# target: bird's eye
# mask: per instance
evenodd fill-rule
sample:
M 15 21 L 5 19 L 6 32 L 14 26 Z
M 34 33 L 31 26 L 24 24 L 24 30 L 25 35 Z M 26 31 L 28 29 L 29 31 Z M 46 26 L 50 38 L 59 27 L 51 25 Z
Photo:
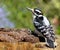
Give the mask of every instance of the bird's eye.
M 39 15 L 40 15 L 40 13 L 36 11 L 35 13 Z

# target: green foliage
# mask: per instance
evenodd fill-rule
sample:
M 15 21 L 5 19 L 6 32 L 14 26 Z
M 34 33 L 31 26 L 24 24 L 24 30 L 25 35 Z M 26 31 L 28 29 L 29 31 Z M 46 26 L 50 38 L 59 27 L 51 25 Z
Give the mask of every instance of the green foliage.
M 60 26 L 58 26 L 57 28 L 57 32 L 60 36 Z
M 11 13 L 8 18 L 13 22 L 15 23 L 15 27 L 17 28 L 21 28 L 21 27 L 25 28 L 25 27 L 29 28 L 33 30 L 34 28 L 32 21 L 32 14 L 31 16 L 32 13 L 27 10 L 26 7 L 31 7 L 32 8 L 37 7 L 42 9 L 42 11 L 46 17 L 47 16 L 49 18 L 53 18 L 56 14 L 60 19 L 60 0 L 0 0 L 0 5 L 2 2 L 2 5 L 6 5 L 7 8 Z M 59 31 L 58 30 L 58 32 L 59 32 Z

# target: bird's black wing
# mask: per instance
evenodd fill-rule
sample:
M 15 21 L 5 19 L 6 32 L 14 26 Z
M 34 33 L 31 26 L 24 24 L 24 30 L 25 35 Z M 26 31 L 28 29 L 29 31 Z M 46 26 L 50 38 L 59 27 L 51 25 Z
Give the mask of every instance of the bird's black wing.
M 43 36 L 45 32 L 46 34 L 46 26 L 42 24 L 44 23 L 38 19 L 34 19 L 34 20 L 33 22 L 35 27 Z
M 54 31 L 52 25 L 49 25 L 48 27 L 45 25 L 43 25 L 43 22 L 37 19 L 36 18 L 33 22 L 35 27 L 44 37 L 48 38 L 53 41 L 55 41 L 55 36 Z

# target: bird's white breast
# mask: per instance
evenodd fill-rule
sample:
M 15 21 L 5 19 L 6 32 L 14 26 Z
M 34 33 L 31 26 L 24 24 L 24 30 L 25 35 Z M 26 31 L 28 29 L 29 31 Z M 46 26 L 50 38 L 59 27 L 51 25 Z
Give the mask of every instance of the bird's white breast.
M 49 26 L 50 24 L 48 20 L 45 16 L 44 17 L 43 15 L 44 19 L 43 21 L 44 25 Z

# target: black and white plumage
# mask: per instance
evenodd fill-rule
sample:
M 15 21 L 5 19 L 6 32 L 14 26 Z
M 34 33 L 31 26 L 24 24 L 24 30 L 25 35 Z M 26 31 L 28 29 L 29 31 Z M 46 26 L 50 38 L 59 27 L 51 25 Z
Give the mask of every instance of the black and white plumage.
M 33 14 L 33 23 L 37 31 L 38 31 L 45 37 L 47 44 L 46 42 L 47 46 L 48 46 L 52 48 L 56 47 L 55 43 L 54 45 L 55 40 L 55 36 L 52 25 L 50 23 L 48 19 L 46 18 L 48 17 L 43 16 L 43 14 L 41 10 L 37 8 L 31 9 L 30 7 L 29 9 L 28 7 L 29 11 L 30 9 Z

